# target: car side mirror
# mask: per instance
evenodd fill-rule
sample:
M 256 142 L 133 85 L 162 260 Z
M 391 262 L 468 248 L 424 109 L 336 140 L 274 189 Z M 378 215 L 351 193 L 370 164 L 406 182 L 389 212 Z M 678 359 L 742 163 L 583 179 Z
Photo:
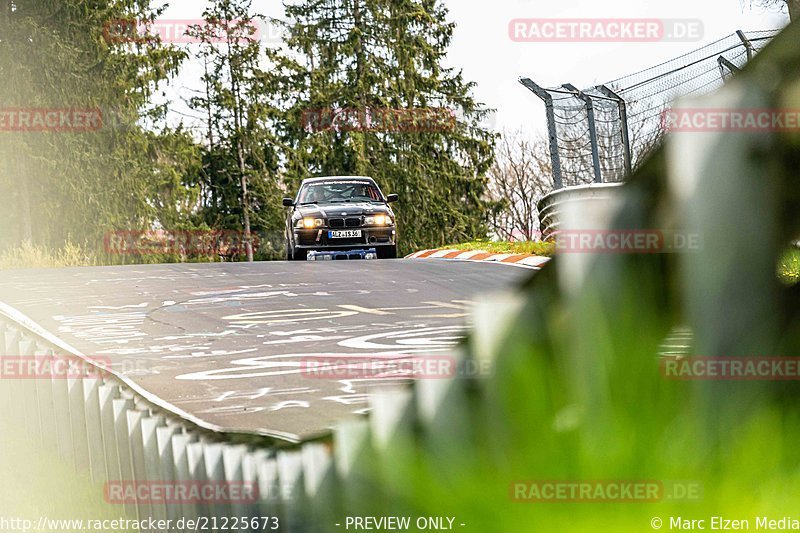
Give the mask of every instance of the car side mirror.
M 387 196 L 387 203 L 394 203 L 399 201 L 399 195 L 397 194 L 391 194 Z
M 286 207 L 293 207 L 294 205 L 294 200 L 291 198 L 284 198 L 283 201 L 283 206 Z

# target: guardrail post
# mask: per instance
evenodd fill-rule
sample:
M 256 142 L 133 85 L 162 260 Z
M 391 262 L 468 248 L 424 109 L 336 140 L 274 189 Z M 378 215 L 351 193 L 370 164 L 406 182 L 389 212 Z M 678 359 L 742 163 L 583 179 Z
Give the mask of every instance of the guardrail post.
M 39 416 L 41 441 L 46 448 L 58 451 L 58 433 L 54 401 L 53 386 L 50 379 L 37 379 L 36 384 Z M 41 357 L 44 360 L 49 360 L 52 365 L 52 353 L 49 351 Z
M 114 406 L 114 401 L 119 399 L 120 391 L 117 385 L 109 383 L 105 383 L 98 386 L 98 404 L 100 412 L 100 424 L 103 441 L 105 467 L 107 474 L 106 482 L 122 480 L 122 475 L 120 467 L 119 448 L 117 443 L 116 428 L 116 420 Z
M 177 479 L 176 475 L 175 462 L 173 450 L 173 441 L 180 433 L 180 427 L 176 425 L 168 425 L 164 426 L 160 426 L 156 428 L 156 436 L 158 451 L 160 462 L 161 481 L 170 482 L 174 485 Z M 166 517 L 174 523 L 179 519 L 182 518 L 180 505 L 174 502 L 166 505 Z
M 244 459 L 248 450 L 246 445 L 229 445 L 222 448 L 222 460 L 225 480 L 230 483 L 243 493 L 246 481 L 244 478 Z M 231 517 L 240 517 L 251 516 L 251 511 L 255 505 L 232 501 L 230 505 Z M 249 524 L 239 530 L 241 531 L 250 531 Z M 250 489 L 255 489 L 255 484 L 251 481 L 249 484 Z
M 130 455 L 132 476 L 131 480 L 137 483 L 151 483 L 153 480 L 148 479 L 145 464 L 144 447 L 142 431 L 142 421 L 146 413 L 135 408 L 126 411 L 127 425 L 127 439 Z M 140 501 L 137 495 L 137 502 L 136 506 L 139 520 L 143 520 L 152 516 L 151 505 L 150 501 Z
M 281 523 L 281 529 L 293 533 L 307 531 L 308 525 L 304 519 L 306 499 L 303 484 L 303 466 L 301 452 L 297 451 L 280 451 L 277 455 L 278 474 L 283 504 L 284 517 Z
M 90 453 L 87 434 L 86 405 L 84 396 L 83 377 L 74 378 L 70 377 L 66 381 L 68 391 L 72 441 L 73 445 L 73 455 L 76 468 L 79 472 L 84 472 L 90 469 Z
M 53 404 L 55 411 L 57 435 L 57 440 L 60 457 L 66 461 L 74 463 L 74 457 L 72 436 L 71 418 L 69 404 L 69 394 L 66 376 L 58 376 L 55 372 L 50 377 L 51 386 L 53 391 Z M 51 358 L 54 367 L 64 362 L 64 356 L 60 354 L 56 354 Z
M 121 483 L 123 484 L 136 481 L 133 474 L 132 464 L 131 449 L 128 441 L 130 437 L 128 427 L 128 422 L 127 413 L 134 408 L 134 402 L 132 398 L 123 398 L 112 400 L 116 441 L 116 445 L 120 477 L 110 480 L 110 483 Z M 124 505 L 124 509 L 127 516 L 137 516 L 137 505 L 126 502 Z
M 326 445 L 319 443 L 309 443 L 302 447 L 301 452 L 303 461 L 305 496 L 312 504 L 309 515 L 310 523 L 316 525 L 322 529 L 328 529 L 333 527 L 337 506 L 336 473 L 333 458 L 328 452 Z
M 252 476 L 254 471 L 258 483 L 259 497 L 258 514 L 262 517 L 271 517 L 278 518 L 281 522 L 285 521 L 284 506 L 291 503 L 283 497 L 278 470 L 277 460 L 270 452 L 259 450 L 248 454 L 249 458 L 245 463 L 245 477 Z M 281 528 L 286 527 L 281 523 Z
M 215 486 L 222 484 L 227 484 L 229 481 L 226 475 L 223 460 L 223 445 L 219 443 L 210 443 L 205 445 L 204 453 L 205 465 L 207 480 Z M 222 518 L 231 516 L 231 502 L 227 501 L 212 501 L 209 506 L 210 512 L 210 517 Z M 229 491 L 226 491 L 229 496 Z
M 2 359 L 8 356 L 7 345 L 11 334 L 9 328 L 4 322 L 0 322 L 0 364 Z M 4 376 L 0 380 L 0 399 L 3 405 L 12 405 L 12 398 L 10 385 L 10 381 Z M 7 416 L 11 413 L 3 413 L 3 416 Z
M 18 379 L 12 374 L 10 378 L 3 381 L 7 381 L 7 391 L 8 398 L 7 411 L 9 416 L 8 422 L 16 428 L 24 427 L 25 422 L 24 417 L 25 407 L 23 398 L 24 390 L 22 380 Z M 12 328 L 12 334 L 7 337 L 6 352 L 8 356 L 12 361 L 23 356 L 23 349 L 30 346 L 30 343 L 25 343 L 21 332 Z
M 196 435 L 180 434 L 175 436 L 171 439 L 174 470 L 174 479 L 176 483 L 188 483 L 194 480 L 193 474 L 194 470 L 192 467 L 196 462 L 190 466 L 189 447 L 198 441 Z M 183 502 L 179 507 L 181 518 L 188 520 L 197 520 L 200 515 L 200 511 L 199 502 Z M 184 531 L 189 532 L 194 530 L 187 526 Z
M 106 464 L 103 437 L 102 419 L 100 405 L 99 391 L 101 384 L 101 380 L 97 378 L 87 378 L 82 381 L 83 394 L 86 413 L 86 430 L 89 465 L 92 480 L 96 483 L 105 482 L 109 480 Z
M 162 473 L 162 465 L 160 451 L 157 436 L 157 430 L 166 425 L 165 419 L 161 416 L 155 415 L 144 417 L 141 421 L 141 430 L 143 453 L 145 479 L 151 482 L 157 482 L 161 483 L 168 481 Z M 150 504 L 152 511 L 152 517 L 156 520 L 166 520 L 167 516 L 166 504 L 161 502 L 157 503 L 151 500 Z
M 405 469 L 399 469 L 392 466 L 395 461 L 401 464 L 413 464 L 414 425 L 416 420 L 414 390 L 383 390 L 369 398 L 372 412 L 370 416 L 372 443 L 379 457 L 375 465 L 380 473 L 380 479 L 385 486 L 401 491 L 412 490 L 413 480 L 409 477 L 410 473 Z M 385 512 L 401 515 L 411 510 L 403 508 L 404 502 L 390 502 L 391 506 Z M 385 459 L 391 457 L 391 462 Z
M 355 515 L 359 515 L 362 510 L 366 511 L 365 502 L 371 497 L 371 485 L 369 477 L 372 473 L 371 466 L 375 459 L 370 443 L 370 436 L 369 423 L 365 420 L 344 421 L 335 428 L 334 439 L 336 444 L 334 451 L 336 471 L 341 484 L 341 491 L 340 500 L 343 509 L 347 509 Z
M 422 424 L 429 429 L 424 434 L 425 447 L 435 456 L 446 456 L 453 442 L 471 442 L 474 437 L 471 430 L 470 415 L 466 407 L 468 403 L 460 378 L 453 379 L 421 380 L 416 384 L 417 412 Z M 458 364 L 466 364 L 466 360 L 461 360 Z
M 204 456 L 206 443 L 199 441 L 188 444 L 186 448 L 186 457 L 188 461 L 188 470 L 189 474 L 186 481 L 196 482 L 201 484 L 207 481 L 206 465 Z M 196 516 L 200 519 L 211 519 L 212 515 L 210 507 L 206 502 L 198 501 L 196 504 Z
M 17 393 L 21 396 L 17 399 L 24 405 L 17 415 L 24 417 L 23 423 L 27 433 L 32 439 L 39 439 L 39 425 L 37 403 L 36 384 L 37 376 L 25 376 L 24 379 L 19 379 L 17 385 Z M 47 354 L 46 349 L 39 349 L 35 342 L 28 343 L 20 343 L 22 349 L 20 355 L 31 356 L 36 358 L 38 354 Z M 14 405 L 10 403 L 6 405 Z

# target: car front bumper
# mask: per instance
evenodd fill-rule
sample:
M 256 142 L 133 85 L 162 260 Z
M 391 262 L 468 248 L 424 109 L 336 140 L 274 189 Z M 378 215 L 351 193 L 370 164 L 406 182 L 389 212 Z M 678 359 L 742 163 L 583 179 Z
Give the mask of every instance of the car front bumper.
M 397 236 L 395 227 L 365 228 L 346 228 L 346 230 L 361 230 L 362 236 L 358 238 L 329 238 L 328 231 L 341 231 L 342 229 L 317 228 L 309 230 L 305 229 L 295 229 L 293 233 L 295 247 L 300 249 L 317 250 L 329 249 L 334 250 L 350 250 L 359 248 L 381 246 L 392 246 L 396 245 Z

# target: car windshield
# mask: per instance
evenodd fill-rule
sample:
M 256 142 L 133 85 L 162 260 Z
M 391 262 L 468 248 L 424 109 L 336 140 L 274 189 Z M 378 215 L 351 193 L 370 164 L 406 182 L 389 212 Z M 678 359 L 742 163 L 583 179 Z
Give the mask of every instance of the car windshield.
M 307 185 L 300 190 L 299 204 L 319 203 L 368 202 L 383 202 L 383 197 L 376 185 L 366 182 L 322 182 Z

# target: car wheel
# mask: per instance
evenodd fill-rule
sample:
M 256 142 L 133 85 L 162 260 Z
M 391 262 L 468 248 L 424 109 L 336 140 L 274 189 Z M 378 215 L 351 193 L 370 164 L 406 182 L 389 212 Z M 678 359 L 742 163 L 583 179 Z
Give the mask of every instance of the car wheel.
M 377 248 L 377 254 L 379 259 L 393 259 L 397 258 L 397 246 L 396 245 L 392 246 L 385 246 Z
M 293 250 L 292 257 L 293 255 L 293 260 L 298 261 L 306 261 L 307 259 L 308 250 L 296 248 L 294 248 Z

